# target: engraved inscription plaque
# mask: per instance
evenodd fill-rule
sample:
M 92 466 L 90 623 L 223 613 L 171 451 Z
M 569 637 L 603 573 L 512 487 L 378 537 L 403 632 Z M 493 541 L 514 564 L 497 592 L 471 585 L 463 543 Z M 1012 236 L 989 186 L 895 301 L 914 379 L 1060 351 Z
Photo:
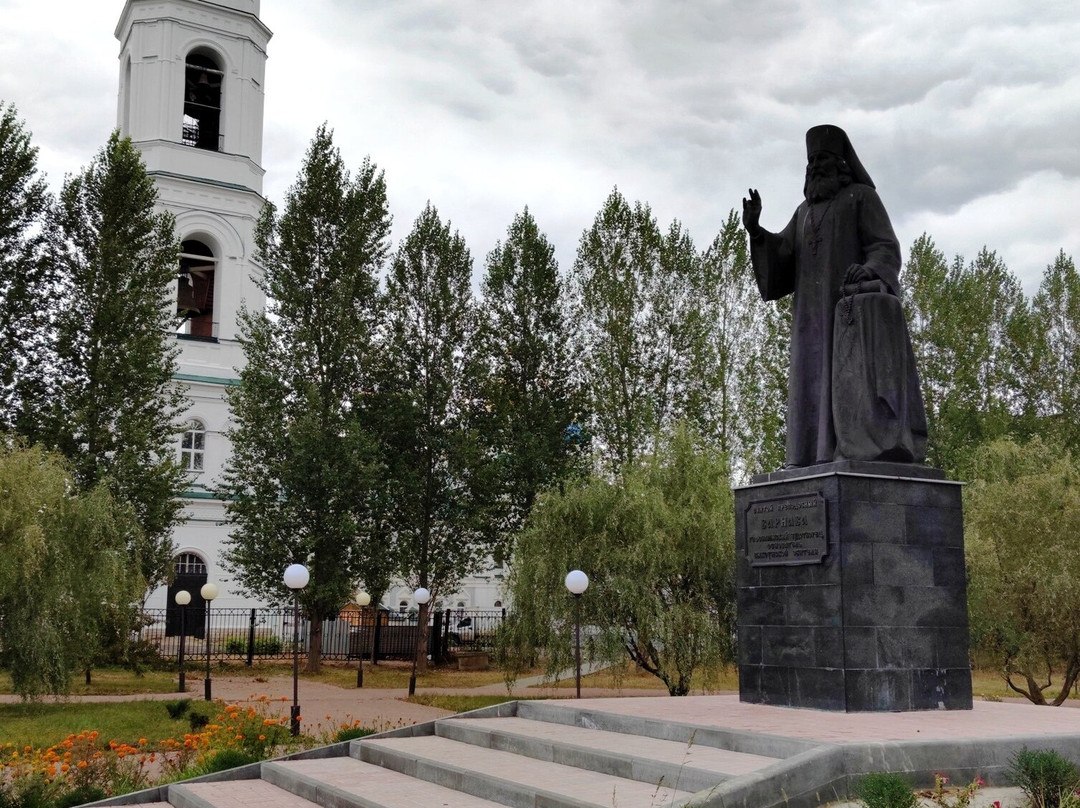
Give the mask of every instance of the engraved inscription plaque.
M 826 504 L 820 493 L 752 501 L 745 511 L 747 546 L 747 556 L 751 566 L 812 564 L 822 562 L 827 551 Z

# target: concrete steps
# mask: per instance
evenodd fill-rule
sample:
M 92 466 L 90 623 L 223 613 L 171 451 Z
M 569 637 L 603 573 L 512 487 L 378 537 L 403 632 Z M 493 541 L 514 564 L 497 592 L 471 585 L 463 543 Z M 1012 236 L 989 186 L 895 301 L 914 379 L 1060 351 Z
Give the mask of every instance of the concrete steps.
M 756 808 L 772 802 L 761 798 L 775 787 L 786 805 L 819 805 L 819 787 L 835 782 L 834 759 L 820 760 L 821 745 L 752 733 L 580 709 L 571 701 L 512 703 L 394 731 L 286 759 L 271 761 L 203 779 L 161 787 L 124 800 L 164 808 L 163 798 L 174 808 L 557 808 L 674 808 L 686 805 Z

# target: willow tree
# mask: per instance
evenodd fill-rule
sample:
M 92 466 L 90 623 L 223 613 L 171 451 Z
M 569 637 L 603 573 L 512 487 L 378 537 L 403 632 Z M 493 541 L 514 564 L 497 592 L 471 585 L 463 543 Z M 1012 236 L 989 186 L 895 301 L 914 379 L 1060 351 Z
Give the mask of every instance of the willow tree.
M 663 681 L 671 695 L 688 695 L 693 684 L 707 689 L 722 667 L 734 659 L 734 514 L 725 455 L 695 441 L 685 428 L 677 427 L 652 456 L 625 467 L 617 478 L 595 476 L 578 485 L 543 494 L 517 543 L 508 584 L 515 608 L 500 639 L 500 651 L 510 676 L 534 660 L 536 648 L 542 649 L 549 675 L 570 665 L 574 657 L 571 630 L 579 604 L 582 622 L 588 626 L 586 645 L 589 657 L 615 663 L 628 659 Z M 566 572 L 577 567 L 591 578 L 588 589 L 576 605 L 563 587 Z
M 71 674 L 88 666 L 100 644 L 101 614 L 108 610 L 123 611 L 142 596 L 144 583 L 136 567 L 128 562 L 127 548 L 142 530 L 132 508 L 112 497 L 104 482 L 84 489 L 76 485 L 70 464 L 57 454 L 5 443 L 0 449 L 0 555 L 4 560 L 0 567 L 0 661 L 10 671 L 14 691 L 25 699 L 69 692 Z
M 1075 539 L 1080 530 L 1080 461 L 1037 439 L 1023 445 L 1002 439 L 983 447 L 976 453 L 973 466 L 976 478 L 965 492 L 965 547 L 968 565 L 972 644 L 982 663 L 995 667 L 1010 689 L 1037 704 L 1062 704 L 1080 679 L 1080 550 Z

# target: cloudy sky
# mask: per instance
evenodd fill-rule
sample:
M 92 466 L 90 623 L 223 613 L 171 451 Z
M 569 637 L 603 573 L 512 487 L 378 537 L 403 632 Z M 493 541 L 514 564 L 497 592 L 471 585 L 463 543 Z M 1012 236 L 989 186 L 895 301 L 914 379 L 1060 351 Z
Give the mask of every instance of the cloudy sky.
M 998 252 L 1031 292 L 1060 248 L 1080 261 L 1080 5 L 1074 0 L 832 0 L 302 0 L 262 0 L 261 18 L 273 32 L 266 77 L 265 194 L 280 202 L 319 123 L 328 121 L 348 165 L 358 166 L 367 154 L 386 172 L 396 241 L 405 235 L 427 199 L 466 237 L 478 269 L 515 214 L 528 205 L 568 270 L 580 236 L 615 185 L 628 199 L 648 202 L 663 225 L 680 218 L 703 248 L 752 185 L 763 193 L 763 225 L 779 230 L 799 200 L 805 163 L 804 130 L 826 121 L 845 128 L 885 202 L 904 250 L 924 231 L 949 255 L 974 256 L 984 245 Z M 115 125 L 119 46 L 113 35 L 123 0 L 0 0 L 0 99 L 15 103 L 40 149 L 40 163 L 54 185 L 87 162 Z

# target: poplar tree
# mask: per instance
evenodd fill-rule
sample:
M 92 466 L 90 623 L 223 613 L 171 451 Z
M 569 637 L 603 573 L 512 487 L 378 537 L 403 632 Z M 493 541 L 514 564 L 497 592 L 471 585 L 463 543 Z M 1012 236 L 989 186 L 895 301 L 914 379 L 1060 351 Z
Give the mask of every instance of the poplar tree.
M 332 132 L 324 124 L 316 133 L 280 214 L 267 204 L 256 226 L 256 261 L 265 271 L 259 283 L 269 301 L 265 312 L 244 311 L 239 322 L 246 363 L 240 374 L 240 384 L 228 392 L 235 424 L 228 434 L 234 450 L 224 472 L 222 490 L 233 525 L 223 556 L 245 593 L 265 600 L 287 602 L 292 598 L 281 577 L 289 563 L 308 565 L 311 581 L 300 593 L 302 608 L 313 624 L 307 667 L 315 673 L 321 665 L 321 620 L 336 616 L 361 581 L 374 592 L 386 583 L 389 552 L 373 528 L 378 512 L 375 481 L 380 476 L 379 457 L 367 420 L 372 382 L 370 372 L 377 315 L 377 273 L 387 253 L 390 222 L 383 174 L 368 160 L 351 176 L 333 142 Z
M 44 177 L 37 172 L 37 148 L 31 145 L 31 136 L 17 116 L 15 106 L 0 104 L 0 428 L 9 430 L 26 424 L 19 414 L 35 409 L 40 403 L 40 384 L 44 377 L 49 347 L 48 330 L 53 287 L 51 265 L 45 258 L 46 239 L 43 226 L 52 203 Z
M 693 347 L 694 288 L 692 282 L 697 258 L 689 236 L 676 221 L 663 235 L 649 207 L 638 201 L 632 207 L 616 188 L 581 238 L 570 280 L 576 348 L 582 358 L 577 368 L 582 388 L 590 392 L 588 404 L 598 452 L 610 470 L 618 472 L 642 455 L 652 453 L 657 438 L 685 412 L 688 394 L 687 379 Z
M 472 260 L 463 238 L 442 222 L 436 209 L 428 203 L 397 250 L 387 280 L 385 300 L 386 311 L 382 380 L 380 385 L 381 437 L 387 458 L 388 470 L 386 499 L 390 504 L 397 548 L 398 573 L 410 586 L 428 588 L 435 602 L 440 594 L 453 593 L 465 576 L 476 571 L 487 559 L 495 539 L 489 516 L 493 505 L 494 472 L 475 422 L 475 373 L 482 371 L 474 350 L 476 311 L 471 292 Z M 427 618 L 431 604 L 420 605 L 417 662 L 422 670 L 426 663 Z
M 579 464 L 588 440 L 583 432 L 580 396 L 574 387 L 564 282 L 560 279 L 554 249 L 526 208 L 509 226 L 506 238 L 488 254 L 479 313 L 476 355 L 481 364 L 479 392 L 486 405 L 479 415 L 487 446 L 494 458 L 501 505 L 498 516 L 500 532 L 505 539 L 521 527 L 541 489 L 565 478 Z
M 50 257 L 57 280 L 50 376 L 42 382 L 47 396 L 28 433 L 68 457 L 76 485 L 86 491 L 103 482 L 117 500 L 132 507 L 142 531 L 129 541 L 128 550 L 149 591 L 168 580 L 173 552 L 172 529 L 181 519 L 179 494 L 186 480 L 176 458 L 175 443 L 184 397 L 174 378 L 177 350 L 172 334 L 176 324 L 173 291 L 179 252 L 171 215 L 156 211 L 157 190 L 131 140 L 115 133 L 87 168 L 64 182 L 50 230 Z
M 1075 414 L 1080 410 L 1080 276 L 1071 257 L 1061 251 L 1052 264 L 1047 266 L 1037 293 L 1031 303 L 1038 345 L 1028 381 L 1029 388 L 1034 389 L 1034 405 L 1043 428 L 1058 442 L 1074 453 L 1080 451 L 1080 425 Z

